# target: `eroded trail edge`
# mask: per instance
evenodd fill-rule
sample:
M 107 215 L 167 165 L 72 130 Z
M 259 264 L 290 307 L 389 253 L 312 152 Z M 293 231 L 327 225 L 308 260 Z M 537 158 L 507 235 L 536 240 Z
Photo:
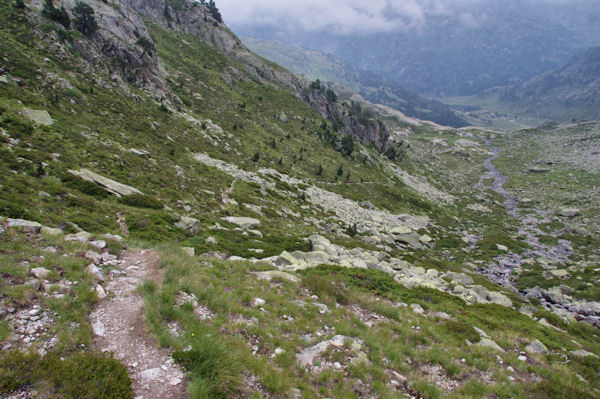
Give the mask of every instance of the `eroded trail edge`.
M 117 268 L 111 271 L 111 279 L 106 285 L 107 297 L 99 302 L 90 316 L 94 332 L 94 345 L 96 349 L 105 352 L 110 352 L 129 369 L 135 399 L 187 398 L 184 380 L 184 373 L 173 360 L 168 351 L 157 347 L 157 342 L 145 331 L 144 320 L 143 298 L 136 290 L 137 286 L 146 279 L 155 282 L 161 282 L 164 274 L 157 266 L 160 255 L 154 251 L 145 250 L 138 252 L 126 253 L 124 257 L 118 261 Z

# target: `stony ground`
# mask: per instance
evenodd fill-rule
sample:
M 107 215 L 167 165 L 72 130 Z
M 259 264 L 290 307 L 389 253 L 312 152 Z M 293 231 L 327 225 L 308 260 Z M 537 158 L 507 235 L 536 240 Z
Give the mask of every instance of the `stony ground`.
M 156 49 L 141 56 L 161 63 L 169 76 L 167 92 L 154 97 L 118 77 L 118 57 L 92 65 L 78 55 L 83 49 L 102 57 L 95 43 L 46 19 L 32 8 L 1 7 L 0 23 L 0 215 L 0 395 L 79 397 L 306 398 L 544 398 L 599 397 L 600 343 L 598 330 L 599 304 L 598 221 L 597 128 L 594 123 L 523 131 L 502 135 L 475 129 L 456 130 L 398 118 L 391 114 L 380 115 L 401 147 L 393 161 L 369 146 L 358 143 L 350 156 L 337 152 L 332 126 L 289 92 L 266 86 L 244 72 L 245 66 L 197 38 L 149 22 L 138 32 L 151 39 Z M 112 24 L 129 9 L 121 4 L 94 5 L 98 14 Z M 134 41 L 122 51 L 141 51 L 130 29 L 125 35 Z M 175 10 L 157 7 L 161 19 Z
M 146 280 L 160 283 L 164 272 L 158 269 L 159 254 L 152 251 L 141 251 L 137 253 L 126 253 L 111 272 L 111 279 L 106 285 L 106 298 L 101 299 L 90 315 L 94 336 L 94 347 L 101 352 L 111 352 L 120 361 L 128 367 L 132 377 L 134 394 L 136 399 L 181 398 L 187 397 L 184 373 L 174 362 L 168 351 L 157 348 L 157 341 L 147 333 L 144 323 L 144 300 L 137 290 L 139 284 Z

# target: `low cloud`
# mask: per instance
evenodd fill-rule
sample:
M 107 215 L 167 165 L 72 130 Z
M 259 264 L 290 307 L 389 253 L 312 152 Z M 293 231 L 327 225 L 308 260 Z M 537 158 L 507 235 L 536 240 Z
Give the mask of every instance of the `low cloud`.
M 449 17 L 468 26 L 475 26 L 485 21 L 490 7 L 504 7 L 511 0 L 299 0 L 217 0 L 217 4 L 228 24 L 234 27 L 249 27 L 274 26 L 283 29 L 310 32 L 326 31 L 340 35 L 398 31 L 422 28 L 430 21 L 442 17 Z M 530 3 L 538 5 L 575 2 L 579 0 L 526 0 Z

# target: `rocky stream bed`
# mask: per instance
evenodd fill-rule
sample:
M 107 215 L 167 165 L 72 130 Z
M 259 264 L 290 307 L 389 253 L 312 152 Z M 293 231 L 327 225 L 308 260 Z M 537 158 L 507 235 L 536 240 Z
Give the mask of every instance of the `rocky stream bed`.
M 491 145 L 489 138 L 480 138 L 490 150 L 491 154 L 483 163 L 487 170 L 478 183 L 477 187 L 485 187 L 483 181 L 490 179 L 494 179 L 490 189 L 504 197 L 504 205 L 508 214 L 518 220 L 520 224 L 518 232 L 519 238 L 531 248 L 520 254 L 510 251 L 506 254 L 495 258 L 496 263 L 489 267 L 477 269 L 479 272 L 498 284 L 527 297 L 537 298 L 547 309 L 567 318 L 572 317 L 600 328 L 600 302 L 591 302 L 578 301 L 568 295 L 573 292 L 568 286 L 562 285 L 545 290 L 537 287 L 520 290 L 514 285 L 514 277 L 518 275 L 524 265 L 535 260 L 551 275 L 558 278 L 568 276 L 567 266 L 570 257 L 574 252 L 570 241 L 558 238 L 560 234 L 557 230 L 546 234 L 540 229 L 540 225 L 552 222 L 549 212 L 536 206 L 531 211 L 527 212 L 519 208 L 519 199 L 504 188 L 507 178 L 494 166 L 493 161 L 499 157 L 501 148 Z M 557 239 L 557 245 L 548 245 L 541 242 L 540 236 L 548 234 Z

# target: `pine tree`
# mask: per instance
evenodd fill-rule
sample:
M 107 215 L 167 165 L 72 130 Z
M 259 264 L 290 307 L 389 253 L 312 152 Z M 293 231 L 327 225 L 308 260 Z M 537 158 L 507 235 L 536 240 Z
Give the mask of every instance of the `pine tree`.
M 221 23 L 223 22 L 220 12 L 216 6 L 214 1 L 212 0 L 210 0 L 208 4 L 208 7 L 209 11 L 214 19 L 218 22 Z
M 74 8 L 73 11 L 76 17 L 74 23 L 76 29 L 86 36 L 91 36 L 98 29 L 98 25 L 96 21 L 94 16 L 94 12 L 93 8 L 86 3 L 79 1 Z
M 16 9 L 24 9 L 25 7 L 24 1 L 22 0 L 16 0 L 12 2 L 12 7 Z

